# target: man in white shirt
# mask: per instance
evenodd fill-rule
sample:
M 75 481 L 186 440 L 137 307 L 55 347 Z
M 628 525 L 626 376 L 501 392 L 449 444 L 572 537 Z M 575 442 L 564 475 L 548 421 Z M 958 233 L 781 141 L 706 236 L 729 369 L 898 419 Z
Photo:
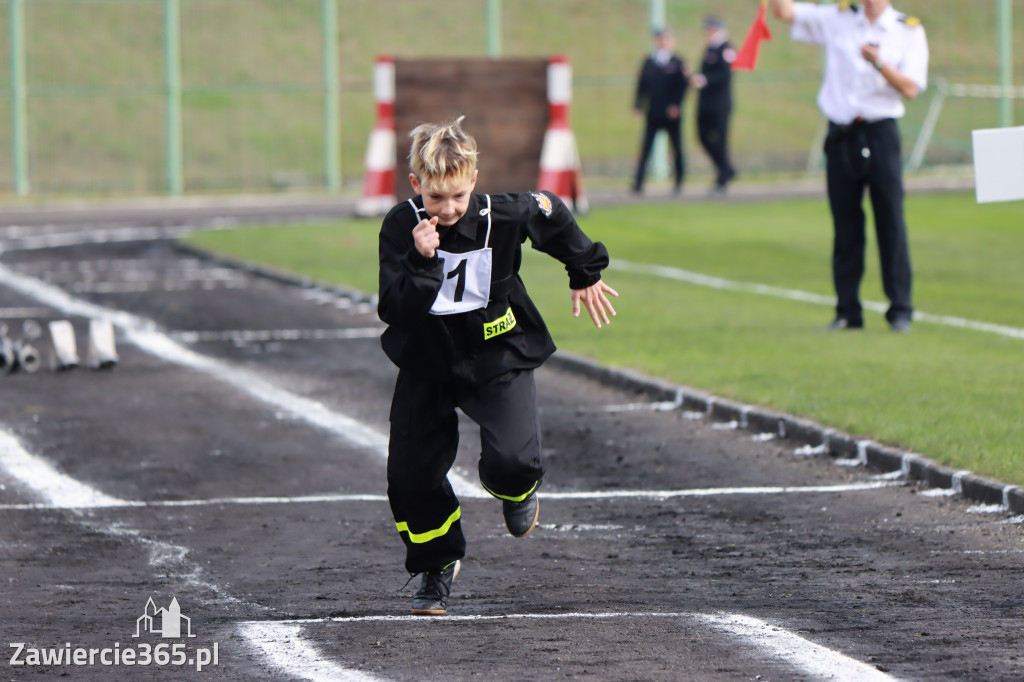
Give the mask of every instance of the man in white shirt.
M 912 99 L 926 88 L 929 53 L 925 32 L 918 19 L 893 10 L 889 0 L 864 0 L 861 4 L 846 2 L 824 5 L 788 0 L 771 0 L 775 17 L 792 24 L 791 39 L 823 46 L 826 57 L 824 79 L 816 101 L 830 124 L 825 146 L 828 195 L 834 223 L 833 280 L 837 296 L 836 317 L 828 328 L 834 330 L 862 328 L 864 323 L 858 289 L 864 272 L 865 231 L 864 188 L 868 188 L 875 220 L 884 291 L 891 303 L 885 315 L 892 331 L 909 332 L 912 318 L 911 289 L 912 276 L 904 215 L 901 142 L 897 119 L 905 114 L 903 99 Z

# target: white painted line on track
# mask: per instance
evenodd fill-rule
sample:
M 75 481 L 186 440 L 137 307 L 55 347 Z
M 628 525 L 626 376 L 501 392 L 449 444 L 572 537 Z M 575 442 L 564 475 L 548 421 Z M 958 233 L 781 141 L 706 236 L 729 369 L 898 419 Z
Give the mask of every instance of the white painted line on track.
M 637 263 L 617 259 L 610 262 L 609 269 L 640 274 L 644 274 L 720 290 L 750 293 L 823 306 L 834 307 L 836 303 L 835 297 L 769 285 L 731 280 L 668 266 Z M 954 316 L 933 314 L 915 310 L 913 320 L 989 333 L 1011 338 L 1024 340 L 1024 328 L 1016 327 L 966 319 Z M 863 308 L 884 314 L 888 308 L 888 304 L 872 301 L 863 301 Z
M 358 502 L 388 502 L 385 495 L 363 494 L 326 494 L 276 497 L 270 496 L 213 498 L 203 499 L 142 501 L 113 498 L 93 490 L 60 473 L 44 462 L 27 454 L 10 456 L 5 451 L 4 434 L 0 430 L 0 464 L 23 482 L 53 499 L 44 503 L 0 504 L 0 510 L 35 510 L 72 509 L 197 507 L 201 506 L 307 504 Z M 765 486 L 674 490 L 627 490 L 617 491 L 543 492 L 539 495 L 545 500 L 644 499 L 664 500 L 673 498 L 745 495 L 812 494 L 867 491 L 904 485 L 898 482 L 873 481 L 864 483 L 821 486 Z M 72 494 L 57 494 L 56 490 L 71 490 Z
M 49 311 L 44 308 L 32 307 L 9 307 L 5 308 L 0 308 L 0 318 L 6 319 L 13 318 L 26 318 L 45 317 Z
M 279 497 L 258 496 L 249 497 L 144 501 L 138 500 L 120 500 L 112 497 L 110 503 L 99 500 L 94 503 L 80 501 L 73 503 L 58 502 L 50 503 L 26 503 L 0 504 L 0 510 L 38 510 L 128 508 L 168 508 L 237 505 L 267 505 L 333 503 L 352 502 L 387 502 L 386 495 L 358 494 L 326 494 L 318 495 Z M 0 459 L 0 466 L 5 462 Z
M 352 444 L 367 449 L 383 459 L 387 457 L 388 437 L 365 424 L 328 408 L 320 402 L 292 393 L 267 381 L 258 374 L 197 353 L 180 345 L 158 329 L 154 322 L 125 312 L 111 309 L 73 297 L 59 288 L 30 277 L 19 274 L 0 264 L 0 282 L 66 314 L 110 321 L 124 333 L 128 341 L 142 350 L 163 360 L 203 372 L 299 419 L 333 433 Z M 452 471 L 449 480 L 456 494 L 462 497 L 490 497 L 481 486 Z
M 846 680 L 853 682 L 875 682 L 890 681 L 898 679 L 880 671 L 876 668 L 814 643 L 774 625 L 756 618 L 737 614 L 720 613 L 711 615 L 696 615 L 696 619 L 714 628 L 725 631 L 767 653 L 776 659 L 784 661 L 819 679 Z
M 105 494 L 94 489 L 59 471 L 46 461 L 27 452 L 13 436 L 0 429 L 0 467 L 30 489 L 45 501 L 41 506 L 48 508 L 77 509 L 105 507 L 117 507 L 129 504 L 125 501 Z
M 39 234 L 40 227 L 25 227 L 20 233 L 8 229 L 2 236 L 17 242 L 3 246 L 5 251 L 32 250 L 88 244 L 95 244 L 113 242 L 137 241 L 180 238 L 198 229 L 190 226 L 147 227 L 130 226 L 122 227 L 93 228 L 85 231 L 79 230 Z
M 636 490 L 580 492 L 540 492 L 541 499 L 562 500 L 616 498 L 636 498 L 665 499 L 683 497 L 698 497 L 740 495 L 762 495 L 816 493 L 834 493 L 864 491 L 904 485 L 900 482 L 880 481 L 873 481 L 863 483 L 813 486 L 766 486 L 672 490 Z
M 277 341 L 337 340 L 379 338 L 383 331 L 384 327 L 366 327 L 362 328 L 304 329 L 239 330 L 211 331 L 175 331 L 168 334 L 173 339 L 189 344 L 204 342 L 234 342 L 239 343 Z
M 301 638 L 301 625 L 275 622 L 246 622 L 239 625 L 239 631 L 252 647 L 263 653 L 265 660 L 281 673 L 317 682 L 373 682 L 382 678 L 343 667 L 326 659 L 317 649 Z
M 434 628 L 447 624 L 452 625 L 468 622 L 530 620 L 603 620 L 626 618 L 637 619 L 676 619 L 693 621 L 725 632 L 752 648 L 769 655 L 774 659 L 798 668 L 817 679 L 846 680 L 853 682 L 891 682 L 898 679 L 841 653 L 810 641 L 777 625 L 741 614 L 707 614 L 676 612 L 604 612 L 590 613 L 577 612 L 571 613 L 536 614 L 466 615 L 451 614 L 432 617 L 406 615 L 398 616 L 362 616 L 272 621 L 249 621 L 241 624 L 243 633 L 249 628 L 258 627 L 262 638 L 278 639 L 296 636 L 296 629 L 304 625 L 346 624 L 384 622 L 409 623 L 427 623 Z
M 32 494 L 45 501 L 37 505 L 24 505 L 28 508 L 58 509 L 71 510 L 77 514 L 85 509 L 126 507 L 134 503 L 104 494 L 60 472 L 42 459 L 27 452 L 16 438 L 0 429 L 0 467 L 29 488 Z M 184 547 L 148 538 L 139 531 L 120 524 L 103 524 L 79 516 L 77 520 L 79 524 L 97 533 L 130 539 L 141 543 L 149 552 L 149 564 L 180 580 L 185 585 L 209 590 L 217 594 L 219 600 L 239 601 L 217 586 L 203 580 L 199 566 L 188 566 L 184 560 L 190 550 Z M 23 505 L 5 505 L 1 508 L 21 509 Z

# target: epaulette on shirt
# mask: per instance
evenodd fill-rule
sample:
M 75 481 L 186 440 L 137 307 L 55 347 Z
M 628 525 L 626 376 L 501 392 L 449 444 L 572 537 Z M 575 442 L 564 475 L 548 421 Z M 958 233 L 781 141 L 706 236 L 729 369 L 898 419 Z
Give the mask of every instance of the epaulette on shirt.
M 898 19 L 901 23 L 905 24 L 909 28 L 915 28 L 921 25 L 921 22 L 919 18 L 914 16 L 900 15 Z
M 838 7 L 840 11 L 851 11 L 855 13 L 859 11 L 859 6 L 857 3 L 849 2 L 839 2 Z

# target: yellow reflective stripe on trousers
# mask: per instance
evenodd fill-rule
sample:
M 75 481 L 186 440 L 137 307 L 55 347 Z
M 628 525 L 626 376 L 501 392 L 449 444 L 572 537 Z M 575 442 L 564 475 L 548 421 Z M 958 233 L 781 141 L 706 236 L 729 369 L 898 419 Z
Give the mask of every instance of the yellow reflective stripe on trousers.
M 519 496 L 505 496 L 494 492 L 481 482 L 482 487 L 490 494 L 495 497 L 502 500 L 506 500 L 514 502 L 521 502 L 534 492 L 537 488 L 539 484 L 539 480 L 525 493 Z
M 416 544 L 421 544 L 445 535 L 449 530 L 452 524 L 460 519 L 461 515 L 461 506 L 455 510 L 455 511 L 445 522 L 442 526 L 436 529 L 420 533 L 413 533 L 409 528 L 407 522 L 397 522 L 396 525 L 399 532 L 407 532 L 410 541 Z

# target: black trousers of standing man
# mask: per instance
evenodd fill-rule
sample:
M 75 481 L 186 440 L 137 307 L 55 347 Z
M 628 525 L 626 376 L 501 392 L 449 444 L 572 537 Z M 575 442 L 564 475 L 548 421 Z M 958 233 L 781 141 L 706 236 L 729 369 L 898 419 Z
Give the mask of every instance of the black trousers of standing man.
M 640 157 L 633 186 L 633 191 L 640 192 L 643 187 L 648 163 L 656 135 L 661 130 L 666 131 L 669 136 L 673 151 L 674 188 L 678 191 L 681 187 L 685 172 L 685 159 L 681 131 L 682 115 L 676 119 L 647 117 L 642 141 Z
M 390 415 L 391 427 L 387 467 L 388 497 L 396 524 L 407 549 L 405 567 L 411 573 L 435 571 L 465 555 L 466 542 L 461 527 L 461 507 L 447 475 L 455 460 L 459 441 L 459 424 L 457 407 L 480 426 L 481 456 L 479 463 L 480 482 L 495 497 L 501 499 L 519 499 L 539 486 L 544 472 L 541 456 L 539 421 L 533 370 L 510 371 L 476 387 L 425 380 L 403 369 L 398 376 Z
M 699 140 L 711 159 L 716 169 L 716 179 L 715 184 L 717 188 L 724 188 L 731 179 L 736 175 L 728 154 L 728 127 L 730 113 L 728 109 L 699 109 L 697 116 L 697 127 Z
M 900 135 L 897 122 L 892 118 L 874 122 L 859 121 L 847 126 L 830 124 L 824 148 L 827 159 L 827 187 L 834 228 L 834 240 L 832 260 L 833 280 L 837 297 L 836 316 L 849 322 L 851 326 L 862 326 L 863 318 L 859 290 L 864 271 L 866 215 L 862 206 L 866 187 L 871 200 L 880 260 L 883 289 L 890 304 L 885 316 L 890 324 L 899 320 L 910 320 L 913 312 L 911 302 L 912 275 L 904 213 L 904 196 Z

